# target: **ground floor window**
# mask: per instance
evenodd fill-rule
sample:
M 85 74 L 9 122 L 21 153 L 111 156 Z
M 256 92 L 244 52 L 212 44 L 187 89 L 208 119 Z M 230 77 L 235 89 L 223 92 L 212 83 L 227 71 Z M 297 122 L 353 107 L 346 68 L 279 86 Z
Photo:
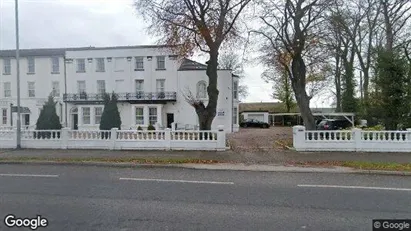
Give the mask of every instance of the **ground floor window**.
M 236 124 L 237 124 L 238 110 L 237 108 L 233 108 L 233 122 L 231 123 Z
M 82 110 L 83 124 L 89 124 L 91 123 L 90 118 L 90 107 L 83 107 Z
M 154 125 L 157 123 L 157 108 L 153 107 L 154 108 L 149 108 L 149 124 Z
M 8 118 L 7 113 L 7 109 L 2 109 L 2 123 L 3 125 L 7 125 L 7 116 Z
M 136 107 L 135 116 L 137 126 L 138 125 L 143 125 L 144 123 L 144 108 L 140 107 Z
M 95 124 L 100 124 L 101 120 L 102 113 L 103 111 L 103 107 L 95 107 Z

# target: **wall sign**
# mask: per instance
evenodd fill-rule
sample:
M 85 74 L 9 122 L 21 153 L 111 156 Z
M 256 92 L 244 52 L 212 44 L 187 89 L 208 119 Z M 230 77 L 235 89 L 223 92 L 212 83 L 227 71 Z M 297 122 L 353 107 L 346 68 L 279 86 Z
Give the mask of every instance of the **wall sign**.
M 225 116 L 225 112 L 224 109 L 218 109 L 217 114 L 217 116 Z

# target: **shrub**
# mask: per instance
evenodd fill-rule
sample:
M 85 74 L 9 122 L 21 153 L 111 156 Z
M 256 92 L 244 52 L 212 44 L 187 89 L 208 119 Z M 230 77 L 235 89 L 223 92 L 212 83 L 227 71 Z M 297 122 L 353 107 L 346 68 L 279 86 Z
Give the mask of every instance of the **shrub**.
M 143 130 L 141 126 L 138 126 L 137 129 L 138 130 L 140 131 Z
M 150 123 L 147 129 L 147 130 L 151 131 L 155 130 L 155 127 L 151 124 Z
M 60 123 L 60 121 L 59 117 L 56 112 L 56 106 L 55 108 L 56 102 L 55 103 L 52 95 L 48 96 L 48 101 L 44 104 L 39 116 L 39 117 L 36 123 L 36 130 L 61 130 L 62 126 Z M 53 134 L 49 132 L 39 132 L 38 134 L 34 133 L 35 138 L 40 138 L 38 139 L 45 138 L 55 138 L 56 134 L 59 139 L 60 137 L 60 133 Z
M 112 128 L 116 128 L 121 129 L 121 120 L 117 105 L 117 97 L 115 93 L 113 92 L 110 100 L 110 95 L 105 93 L 104 98 L 104 109 L 102 115 L 99 129 L 102 130 L 111 130 Z

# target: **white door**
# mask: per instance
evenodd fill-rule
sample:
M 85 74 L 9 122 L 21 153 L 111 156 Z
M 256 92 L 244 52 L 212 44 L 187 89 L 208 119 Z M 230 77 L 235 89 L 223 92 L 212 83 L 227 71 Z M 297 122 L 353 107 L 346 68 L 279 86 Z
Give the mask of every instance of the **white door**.
M 262 122 L 266 122 L 264 120 L 264 115 L 262 114 L 250 114 L 249 116 L 248 114 L 248 119 L 254 119 Z

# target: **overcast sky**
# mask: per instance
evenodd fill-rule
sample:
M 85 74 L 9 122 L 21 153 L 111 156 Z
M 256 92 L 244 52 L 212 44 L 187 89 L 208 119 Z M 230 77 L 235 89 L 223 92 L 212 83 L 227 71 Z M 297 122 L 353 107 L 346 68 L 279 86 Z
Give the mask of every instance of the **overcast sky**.
M 133 0 L 19 0 L 20 40 L 20 48 L 46 48 L 69 47 L 96 46 L 148 45 L 156 42 L 144 32 L 145 25 L 133 10 L 132 4 Z M 242 83 L 247 85 L 249 89 L 249 95 L 244 102 L 268 102 L 274 100 L 270 97 L 271 91 L 271 86 L 261 79 L 262 67 L 254 64 L 245 66 L 245 77 Z M 0 49 L 15 49 L 14 0 L 0 0 Z M 311 104 L 312 107 L 318 107 L 325 106 L 329 100 L 323 99 L 316 97 Z M 205 61 L 200 58 L 198 61 Z

